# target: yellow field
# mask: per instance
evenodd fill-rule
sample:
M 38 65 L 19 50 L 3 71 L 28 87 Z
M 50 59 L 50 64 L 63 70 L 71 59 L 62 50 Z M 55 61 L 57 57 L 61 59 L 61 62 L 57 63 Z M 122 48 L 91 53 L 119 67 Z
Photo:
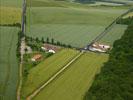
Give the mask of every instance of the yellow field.
M 3 24 L 10 24 L 21 23 L 21 8 L 5 7 L 0 7 L 0 22 L 1 26 Z
M 128 14 L 123 17 L 124 18 L 133 17 L 133 12 L 132 12 Z

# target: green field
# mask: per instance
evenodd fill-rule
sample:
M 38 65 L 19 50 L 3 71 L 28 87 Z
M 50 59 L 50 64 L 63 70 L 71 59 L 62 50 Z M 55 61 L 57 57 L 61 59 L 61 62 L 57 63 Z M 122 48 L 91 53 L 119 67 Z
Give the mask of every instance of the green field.
M 8 25 L 6 24 L 12 24 L 21 23 L 21 8 L 9 7 L 0 7 L 0 25 L 4 25 L 2 24 L 6 25 L 4 24 Z
M 103 66 L 103 63 L 107 61 L 108 57 L 108 55 L 104 54 L 89 53 L 85 53 L 85 54 L 81 56 L 78 60 L 71 65 L 70 66 L 66 71 L 50 84 L 39 93 L 33 100 L 66 100 L 83 100 L 83 95 L 84 97 L 85 93 L 89 88 L 90 87 L 94 77 L 96 73 L 98 73 L 100 70 L 101 66 Z
M 1 6 L 8 7 L 21 7 L 22 5 L 22 1 L 24 0 L 0 0 L 0 8 Z
M 11 27 L 0 27 L 0 100 L 15 100 L 16 98 L 16 92 L 18 80 L 18 63 L 16 55 L 17 42 L 18 38 L 17 40 L 18 34 L 17 34 L 19 30 L 20 29 L 13 27 L 15 28 Z
M 104 45 L 104 43 L 112 46 L 115 40 L 117 40 L 121 38 L 121 37 L 124 33 L 127 27 L 127 25 L 121 25 L 117 24 L 113 26 L 111 30 L 109 30 L 105 36 L 100 40 L 97 42 L 103 43 Z
M 47 37 L 56 39 L 55 40 L 55 41 L 59 41 L 66 44 L 70 44 L 75 47 L 83 47 L 85 46 L 103 31 L 105 28 L 107 26 L 117 17 L 126 11 L 128 9 L 123 8 L 115 7 L 117 8 L 105 7 L 88 7 L 88 8 L 80 6 L 81 7 L 68 7 L 70 6 L 64 7 L 44 7 L 40 6 L 42 7 L 31 7 L 31 9 L 28 9 L 27 14 L 27 35 L 29 36 L 42 38 L 43 36 L 46 40 Z
M 28 76 L 27 80 L 24 80 L 22 90 L 22 97 L 25 97 L 32 93 L 32 92 L 43 84 L 53 75 L 59 70 L 63 67 L 74 57 L 80 52 L 77 51 L 68 49 L 64 49 L 62 50 L 56 54 L 52 56 L 45 60 L 41 63 L 32 69 L 30 71 L 28 75 Z

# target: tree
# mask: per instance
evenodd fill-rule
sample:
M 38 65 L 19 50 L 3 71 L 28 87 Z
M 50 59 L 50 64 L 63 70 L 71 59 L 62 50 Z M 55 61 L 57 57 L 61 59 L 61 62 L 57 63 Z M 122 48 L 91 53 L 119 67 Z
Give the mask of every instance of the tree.
M 54 39 L 52 37 L 51 42 L 53 45 L 54 43 Z
M 26 47 L 25 49 L 24 49 L 26 53 L 28 50 Z
M 60 46 L 62 44 L 58 41 L 57 40 L 57 45 Z
M 49 38 L 48 36 L 46 42 L 49 43 Z
M 70 45 L 66 46 L 69 48 L 72 48 L 72 46 Z
M 41 42 L 44 43 L 45 43 L 44 38 L 45 37 L 42 37 Z
M 36 38 L 36 42 L 39 42 L 39 40 L 37 36 Z

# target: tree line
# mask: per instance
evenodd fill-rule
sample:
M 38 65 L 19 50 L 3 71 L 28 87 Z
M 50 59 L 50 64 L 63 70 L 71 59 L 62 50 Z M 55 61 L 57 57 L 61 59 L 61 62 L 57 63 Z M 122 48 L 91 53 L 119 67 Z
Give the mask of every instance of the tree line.
M 91 87 L 88 91 L 84 97 L 84 100 L 133 100 L 133 19 L 131 18 L 121 19 L 121 24 L 128 24 L 128 27 L 121 39 L 118 40 L 114 42 L 113 49 L 111 50 L 108 62 L 105 63 L 101 70 L 101 73 L 97 75 L 96 76 L 94 81 Z M 129 20 L 131 21 L 126 21 Z
M 57 41 L 53 38 L 51 38 L 47 37 L 45 40 L 43 36 L 40 40 L 38 37 L 34 38 L 33 37 L 25 36 L 25 38 L 27 45 L 31 47 L 32 49 L 37 50 L 41 50 L 40 46 L 41 47 L 44 43 L 46 43 L 59 46 L 67 48 L 71 48 L 73 47 L 69 44 L 65 44 L 59 41 Z

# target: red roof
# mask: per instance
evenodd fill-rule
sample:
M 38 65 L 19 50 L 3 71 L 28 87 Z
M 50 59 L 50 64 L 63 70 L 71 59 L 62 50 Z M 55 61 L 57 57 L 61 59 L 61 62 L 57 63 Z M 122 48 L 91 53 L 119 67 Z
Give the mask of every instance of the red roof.
M 41 54 L 37 54 L 35 55 L 34 55 L 32 59 L 38 60 L 42 58 L 42 55 Z

